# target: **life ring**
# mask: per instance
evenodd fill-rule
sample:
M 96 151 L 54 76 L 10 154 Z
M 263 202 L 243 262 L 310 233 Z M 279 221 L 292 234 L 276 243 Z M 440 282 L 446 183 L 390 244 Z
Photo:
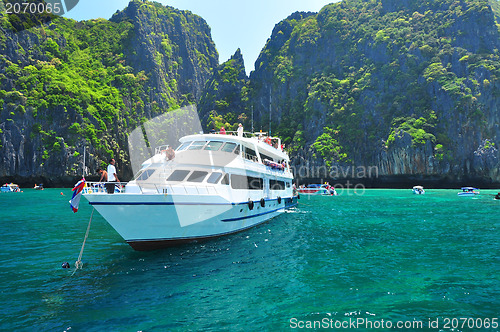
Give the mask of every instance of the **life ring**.
M 261 207 L 265 207 L 265 200 L 266 199 L 262 198 L 261 197 L 260 202 Z
M 282 199 L 280 198 L 282 197 L 278 196 L 277 199 L 278 204 L 281 204 Z
M 248 203 L 249 210 L 253 210 L 254 206 L 254 202 L 251 200 L 249 200 Z

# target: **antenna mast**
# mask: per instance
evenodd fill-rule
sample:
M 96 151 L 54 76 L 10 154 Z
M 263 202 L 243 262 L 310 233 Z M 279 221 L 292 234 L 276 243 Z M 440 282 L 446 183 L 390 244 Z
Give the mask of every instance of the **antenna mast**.
M 254 108 L 252 104 L 251 122 L 251 132 L 254 133 Z
M 86 156 L 86 147 L 84 144 L 83 160 L 82 175 L 82 177 L 85 177 L 85 172 Z
M 270 92 L 269 97 L 269 137 L 271 137 L 271 118 L 272 120 L 271 115 L 271 101 L 272 103 L 271 96 L 271 86 L 269 89 L 269 94 Z

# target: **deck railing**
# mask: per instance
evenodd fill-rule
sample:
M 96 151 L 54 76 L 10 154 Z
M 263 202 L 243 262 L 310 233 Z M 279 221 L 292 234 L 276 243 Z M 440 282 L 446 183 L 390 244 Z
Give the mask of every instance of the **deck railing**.
M 108 193 L 108 188 L 113 190 L 113 193 L 121 193 L 124 191 L 125 185 L 128 183 L 122 182 L 86 182 L 86 184 L 83 191 L 84 194 L 97 193 Z
M 166 155 L 166 152 L 169 146 L 170 145 L 162 145 L 155 148 L 155 155 L 162 153 Z
M 152 194 L 169 194 L 192 195 L 212 195 L 219 194 L 215 186 L 203 185 L 186 185 L 182 184 L 176 185 L 148 183 L 142 183 L 138 182 L 134 188 L 138 188 L 138 192 L 134 191 L 130 191 L 129 193 Z M 106 185 L 114 185 L 114 189 L 113 194 L 127 193 L 126 186 L 127 183 L 109 182 L 87 182 L 84 188 L 84 194 L 110 194 Z

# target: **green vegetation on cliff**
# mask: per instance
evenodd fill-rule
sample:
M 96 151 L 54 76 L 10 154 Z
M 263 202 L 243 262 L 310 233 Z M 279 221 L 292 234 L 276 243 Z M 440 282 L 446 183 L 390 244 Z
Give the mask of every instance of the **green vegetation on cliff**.
M 12 33 L 7 19 L 1 16 L 0 41 L 0 126 L 4 132 L 0 143 L 5 146 L 7 141 L 6 130 L 14 139 L 11 151 L 2 150 L 0 158 L 6 161 L 15 157 L 18 143 L 27 146 L 21 159 L 26 159 L 26 165 L 14 165 L 8 169 L 1 168 L 0 175 L 24 172 L 21 167 L 29 168 L 33 176 L 48 176 L 51 171 L 46 162 L 66 164 L 66 169 L 56 168 L 60 175 L 75 175 L 83 144 L 90 146 L 94 164 L 105 163 L 109 157 L 119 158 L 124 165 L 128 163 L 127 138 L 129 131 L 147 119 L 183 105 L 195 103 L 206 81 L 218 60 L 214 44 L 210 38 L 210 29 L 202 19 L 189 12 L 184 12 L 152 2 L 133 0 L 125 10 L 114 15 L 112 20 L 101 19 L 78 22 L 63 18 L 55 18 L 47 25 L 17 33 Z M 28 136 L 32 143 L 26 142 Z
M 215 69 L 213 74 L 206 84 L 204 91 L 198 104 L 198 108 L 202 122 L 207 130 L 215 129 L 218 131 L 222 126 L 227 130 L 235 131 L 241 122 L 244 126 L 246 131 L 250 131 L 250 125 L 251 119 L 247 108 L 248 102 L 248 79 L 246 75 L 243 58 L 239 48 L 230 59 L 219 66 Z
M 268 130 L 271 117 L 272 135 L 280 135 L 296 163 L 376 165 L 382 174 L 443 174 L 460 178 L 470 174 L 499 181 L 500 110 L 500 45 L 499 4 L 497 0 L 346 0 L 325 6 L 319 13 L 296 12 L 277 24 L 256 62 L 255 70 L 247 78 L 240 51 L 220 66 L 208 25 L 198 16 L 153 2 L 133 0 L 125 10 L 118 12 L 109 20 L 75 21 L 59 18 L 46 25 L 19 33 L 12 33 L 7 18 L 0 17 L 0 175 L 76 175 L 84 144 L 90 145 L 91 169 L 113 156 L 126 164 L 129 160 L 126 149 L 128 132 L 148 119 L 177 107 L 196 102 L 205 129 L 225 127 L 231 131 L 241 121 L 248 132 L 252 122 L 256 130 Z
M 414 149 L 406 153 L 423 153 L 429 143 L 434 150 L 434 164 L 427 156 L 428 172 L 440 172 L 439 165 L 445 169 L 462 166 L 465 161 L 483 157 L 475 152 L 485 139 L 500 140 L 494 121 L 498 118 L 496 97 L 499 91 L 500 67 L 499 48 L 500 40 L 493 10 L 498 7 L 498 2 L 483 0 L 450 0 L 416 1 L 383 0 L 375 1 L 347 0 L 326 6 L 318 13 L 295 13 L 277 25 L 256 63 L 256 69 L 250 77 L 250 94 L 256 96 L 256 105 L 262 105 L 271 88 L 277 115 L 273 126 L 283 138 L 292 154 L 311 149 L 327 164 L 349 161 L 364 164 L 378 163 L 388 153 L 395 153 L 399 149 Z M 259 107 L 259 119 L 266 119 L 265 107 Z M 403 133 L 410 134 L 412 144 L 406 145 Z

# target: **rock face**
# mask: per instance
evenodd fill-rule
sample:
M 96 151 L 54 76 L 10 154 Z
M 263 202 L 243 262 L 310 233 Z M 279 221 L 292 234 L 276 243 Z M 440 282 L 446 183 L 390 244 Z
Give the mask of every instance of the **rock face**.
M 269 101 L 271 96 L 273 133 L 281 136 L 291 153 L 295 167 L 363 167 L 377 167 L 379 182 L 386 178 L 410 177 L 418 181 L 428 179 L 455 184 L 473 180 L 486 185 L 499 184 L 500 99 L 496 98 L 500 89 L 500 41 L 494 10 L 499 4 L 493 0 L 493 10 L 487 0 L 469 1 L 436 0 L 432 1 L 394 0 L 364 1 L 346 0 L 325 6 L 319 13 L 296 13 L 277 24 L 256 62 L 255 71 L 251 72 L 246 110 L 254 109 L 257 126 L 268 128 Z M 316 178 L 306 175 L 304 180 Z
M 198 106 L 198 110 L 201 121 L 207 129 L 216 126 L 218 130 L 223 123 L 217 123 L 217 118 L 224 118 L 232 122 L 238 119 L 237 115 L 245 114 L 248 103 L 248 99 L 247 92 L 249 80 L 246 74 L 243 58 L 239 48 L 230 59 L 216 68 L 212 76 L 207 82 Z M 247 125 L 251 119 L 245 116 L 245 119 L 241 119 L 239 121 Z
M 158 3 L 147 4 L 137 1 L 132 1 L 126 9 L 113 15 L 109 21 L 119 23 L 125 21 L 131 22 L 134 26 L 132 38 L 129 39 L 129 45 L 124 51 L 127 60 L 137 72 L 144 70 L 152 74 L 152 87 L 159 103 L 167 102 L 160 94 L 165 94 L 178 100 L 184 95 L 193 95 L 194 100 L 198 100 L 206 81 L 218 63 L 218 56 L 210 34 L 210 28 L 201 17 L 169 7 L 165 7 Z M 172 91 L 170 86 L 174 78 L 178 86 L 176 91 Z M 168 103 L 162 106 L 169 107 Z
M 358 176 L 348 170 L 376 169 L 374 183 L 410 181 L 491 186 L 500 184 L 500 98 L 500 40 L 498 27 L 500 4 L 495 0 L 378 0 L 374 1 L 346 0 L 325 6 L 319 13 L 296 12 L 277 24 L 255 64 L 255 70 L 247 78 L 240 50 L 221 66 L 207 24 L 196 15 L 152 2 L 135 0 L 109 20 L 74 21 L 60 18 L 47 25 L 13 34 L 7 19 L 0 15 L 0 181 L 33 181 L 42 179 L 69 183 L 82 172 L 83 147 L 87 146 L 87 165 L 92 173 L 111 157 L 116 158 L 124 179 L 131 176 L 127 144 L 128 133 L 146 120 L 179 106 L 197 102 L 204 128 L 225 126 L 229 131 L 242 122 L 247 132 L 252 127 L 280 136 L 290 153 L 300 181 L 316 181 L 325 178 L 352 178 Z
M 111 157 L 116 157 L 121 178 L 131 178 L 131 173 L 126 138 L 131 130 L 147 119 L 177 107 L 198 102 L 205 83 L 218 63 L 218 55 L 210 35 L 210 28 L 203 19 L 189 12 L 163 6 L 154 2 L 133 0 L 124 11 L 115 13 L 110 21 L 102 19 L 78 22 L 62 18 L 55 19 L 47 25 L 15 33 L 4 15 L 0 17 L 0 180 L 29 184 L 42 181 L 47 185 L 67 185 L 82 174 L 83 152 L 87 146 L 86 165 L 92 174 L 100 166 L 104 166 Z

